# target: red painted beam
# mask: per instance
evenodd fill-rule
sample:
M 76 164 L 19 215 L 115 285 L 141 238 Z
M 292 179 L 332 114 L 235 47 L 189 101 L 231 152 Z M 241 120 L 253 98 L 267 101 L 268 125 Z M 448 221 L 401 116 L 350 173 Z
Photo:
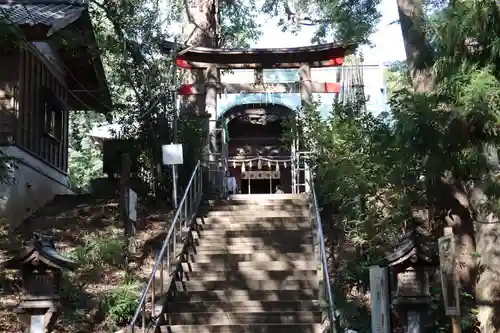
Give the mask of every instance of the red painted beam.
M 325 81 L 324 86 L 324 91 L 321 93 L 340 93 L 341 89 L 341 84 L 339 83 L 326 83 Z M 313 88 L 313 92 L 316 92 L 315 89 Z
M 197 94 L 193 84 L 184 84 L 186 85 L 181 85 L 181 86 L 178 91 L 178 94 L 182 96 L 190 95 L 194 95 Z
M 182 56 L 178 56 L 176 59 L 176 65 L 178 68 L 189 69 L 193 68 L 189 62 L 183 57 Z

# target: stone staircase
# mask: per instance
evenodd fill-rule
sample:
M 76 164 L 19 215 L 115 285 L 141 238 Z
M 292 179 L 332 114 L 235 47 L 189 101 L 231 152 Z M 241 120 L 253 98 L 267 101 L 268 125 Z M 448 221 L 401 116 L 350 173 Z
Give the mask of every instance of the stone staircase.
M 235 195 L 229 200 L 213 202 L 201 207 L 192 236 L 192 245 L 185 248 L 181 272 L 175 282 L 176 290 L 168 302 L 165 314 L 165 321 L 160 327 L 162 333 L 321 333 L 321 313 L 319 303 L 319 281 L 316 261 L 314 255 L 313 237 L 308 198 L 301 195 L 275 194 L 271 195 Z

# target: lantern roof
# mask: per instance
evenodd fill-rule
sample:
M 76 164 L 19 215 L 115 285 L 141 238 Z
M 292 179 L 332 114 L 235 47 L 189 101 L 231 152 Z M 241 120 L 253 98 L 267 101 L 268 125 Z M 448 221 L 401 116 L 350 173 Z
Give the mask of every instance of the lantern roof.
M 76 269 L 77 263 L 58 252 L 52 237 L 35 233 L 31 244 L 25 248 L 17 255 L 1 264 L 0 267 L 6 268 L 17 269 L 25 265 L 37 265 L 41 263 L 53 268 L 60 269 Z
M 429 233 L 422 228 L 417 227 L 404 234 L 401 240 L 396 248 L 378 263 L 378 265 L 391 267 L 404 265 L 410 263 L 414 265 L 416 264 L 425 265 L 434 265 L 436 261 L 434 257 L 432 249 L 427 245 L 431 243 Z

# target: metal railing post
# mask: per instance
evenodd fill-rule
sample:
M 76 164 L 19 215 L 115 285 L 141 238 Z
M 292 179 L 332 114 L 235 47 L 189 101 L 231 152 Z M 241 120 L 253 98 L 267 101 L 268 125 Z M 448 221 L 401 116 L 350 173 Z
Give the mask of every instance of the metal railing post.
M 201 201 L 202 178 L 201 180 L 201 163 L 199 160 L 193 171 L 183 196 L 179 203 L 174 215 L 170 228 L 159 252 L 148 281 L 142 292 L 135 312 L 129 325 L 130 332 L 135 333 L 134 326 L 138 321 L 141 316 L 141 332 L 146 333 L 147 329 L 146 316 L 146 305 L 150 299 L 152 307 L 151 314 L 153 318 L 157 317 L 155 304 L 156 296 L 156 277 L 159 269 L 160 283 L 160 299 L 165 291 L 164 272 L 166 268 L 168 280 L 176 277 L 171 275 L 170 266 L 176 267 L 175 263 L 176 257 L 177 234 L 179 229 L 182 241 L 182 234 L 183 226 L 190 226 Z M 174 265 L 170 265 L 173 260 Z M 167 286 L 171 284 L 167 282 Z

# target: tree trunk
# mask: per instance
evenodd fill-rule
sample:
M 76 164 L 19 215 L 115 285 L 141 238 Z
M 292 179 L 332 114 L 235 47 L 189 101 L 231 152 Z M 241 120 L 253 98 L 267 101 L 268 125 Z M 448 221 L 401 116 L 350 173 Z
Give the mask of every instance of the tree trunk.
M 456 257 L 459 262 L 458 274 L 462 289 L 469 292 L 474 291 L 476 264 L 471 255 L 475 250 L 474 221 L 471 212 L 471 206 L 467 191 L 462 183 L 452 175 L 439 180 L 438 188 L 433 199 L 432 191 L 428 191 L 429 213 L 440 211 L 447 213 L 446 221 L 454 230 L 454 234 L 457 235 Z M 399 16 L 412 85 L 415 92 L 420 93 L 432 91 L 435 85 L 435 79 L 432 73 L 431 67 L 434 59 L 432 50 L 428 42 L 424 29 L 424 0 L 397 0 Z M 435 210 L 434 201 L 439 207 Z
M 471 212 L 470 203 L 467 190 L 460 181 L 452 177 L 443 178 L 441 184 L 441 190 L 438 194 L 443 200 L 439 202 L 439 207 L 443 212 L 447 212 L 445 219 L 446 225 L 453 228 L 453 232 L 456 237 L 456 246 L 457 274 L 462 290 L 469 293 L 473 293 L 476 275 L 476 263 L 472 255 L 476 250 L 476 246 L 474 228 L 474 221 Z
M 199 46 L 211 48 L 218 47 L 217 25 L 218 21 L 217 17 L 218 13 L 218 0 L 183 0 L 186 8 L 187 23 L 184 27 L 184 33 L 186 40 L 186 44 L 195 47 Z M 202 156 L 196 156 L 196 160 L 200 159 L 206 163 L 209 159 L 213 150 L 214 141 L 212 137 L 216 121 L 216 88 L 210 85 L 206 87 L 204 94 L 186 96 L 182 97 L 182 104 L 181 113 L 188 117 L 193 115 L 198 116 L 201 123 L 203 140 L 201 152 Z M 192 84 L 201 84 L 206 85 L 208 81 L 218 80 L 213 78 L 214 74 L 217 78 L 217 69 L 214 67 L 207 70 L 194 69 L 187 72 L 185 78 L 185 83 Z
M 423 92 L 432 90 L 434 83 L 433 77 L 430 68 L 433 58 L 431 49 L 428 44 L 423 27 L 423 0 L 397 0 L 398 9 L 402 34 L 404 42 L 407 59 L 410 70 L 410 75 L 413 87 L 416 92 Z
M 485 333 L 500 332 L 500 254 L 497 249 L 500 232 L 500 224 L 497 216 L 482 206 L 488 202 L 488 198 L 486 194 L 487 188 L 494 182 L 493 175 L 491 175 L 475 186 L 470 195 L 470 199 L 476 209 L 476 233 L 477 251 L 480 255 L 478 268 L 479 276 L 476 287 L 476 302 L 478 306 L 478 319 L 480 323 L 480 329 L 481 333 Z M 495 173 L 498 172 L 498 154 L 496 148 L 486 144 L 483 148 L 484 154 L 487 159 L 489 166 Z
M 194 47 L 199 46 L 213 48 L 217 48 L 217 4 L 218 0 L 185 0 L 187 21 L 184 30 L 186 40 L 186 44 Z M 183 97 L 183 102 L 184 112 L 197 115 L 201 115 L 205 114 L 205 95 L 192 95 Z M 186 72 L 186 83 L 205 84 L 205 74 L 203 70 L 199 69 L 194 69 Z

